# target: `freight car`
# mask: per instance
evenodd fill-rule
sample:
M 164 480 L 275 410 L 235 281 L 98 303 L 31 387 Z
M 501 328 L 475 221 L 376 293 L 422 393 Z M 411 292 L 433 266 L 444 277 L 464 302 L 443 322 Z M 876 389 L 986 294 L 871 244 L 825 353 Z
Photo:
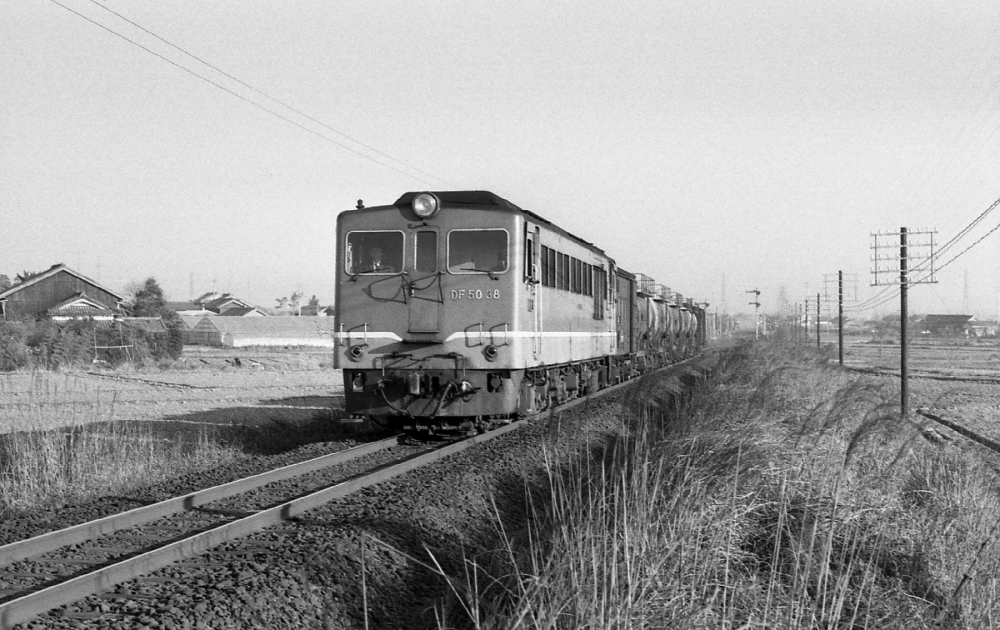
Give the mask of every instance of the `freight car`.
M 338 215 L 337 240 L 334 367 L 343 370 L 346 410 L 355 417 L 436 434 L 485 430 L 689 357 L 705 342 L 704 309 L 644 276 L 623 271 L 602 249 L 492 193 L 483 191 L 406 193 L 391 205 L 350 210 Z

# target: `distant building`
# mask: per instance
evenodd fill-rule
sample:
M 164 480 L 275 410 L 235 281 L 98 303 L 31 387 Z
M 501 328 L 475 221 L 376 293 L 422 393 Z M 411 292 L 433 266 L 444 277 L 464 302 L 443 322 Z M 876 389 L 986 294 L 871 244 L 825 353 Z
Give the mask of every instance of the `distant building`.
M 919 332 L 935 336 L 947 336 L 962 335 L 966 334 L 966 330 L 973 315 L 931 314 L 925 315 L 915 315 L 909 319 L 914 325 Z
M 294 346 L 333 347 L 333 320 L 329 318 L 311 317 L 247 317 L 205 316 L 191 329 L 184 332 L 184 343 L 206 345 L 235 347 L 258 346 Z
M 259 309 L 251 306 L 252 307 L 230 307 L 223 310 L 219 313 L 219 316 L 242 317 L 264 317 L 268 316 L 266 313 Z
M 227 310 L 235 308 L 254 308 L 253 305 L 246 302 L 227 293 L 217 297 L 201 304 L 204 309 L 219 314 L 221 314 Z
M 192 301 L 166 301 L 165 308 L 182 316 L 192 315 L 199 316 L 207 315 L 212 313 L 203 308 L 202 305 Z
M 121 315 L 122 304 L 125 298 L 121 295 L 69 268 L 63 264 L 56 264 L 47 270 L 25 279 L 0 293 L 0 318 L 8 320 L 27 319 L 38 317 L 50 317 L 57 320 L 82 319 L 113 319 L 116 314 Z
M 969 322 L 968 327 L 969 335 L 977 337 L 997 337 L 1000 333 L 1000 322 L 994 321 L 981 321 L 973 319 Z

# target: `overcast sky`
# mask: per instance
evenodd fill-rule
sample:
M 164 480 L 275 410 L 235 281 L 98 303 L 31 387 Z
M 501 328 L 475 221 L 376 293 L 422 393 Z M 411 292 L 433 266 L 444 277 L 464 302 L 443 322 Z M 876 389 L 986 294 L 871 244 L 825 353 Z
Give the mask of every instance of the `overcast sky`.
M 267 308 L 296 289 L 332 302 L 336 215 L 363 198 L 367 206 L 391 202 L 409 190 L 486 189 L 601 246 L 624 267 L 732 312 L 747 309 L 747 289 L 760 288 L 766 308 L 776 310 L 782 289 L 791 303 L 823 291 L 826 274 L 856 274 L 860 299 L 871 297 L 871 232 L 933 228 L 941 245 L 957 235 L 1000 198 L 1000 5 L 997 1 L 811 1 L 415 2 L 144 2 L 72 0 L 0 0 L 0 274 L 40 271 L 60 261 L 116 290 L 153 275 L 171 298 L 182 301 L 210 290 L 229 291 Z M 973 312 L 994 319 L 1000 306 L 1000 230 L 941 270 L 938 284 L 913 288 L 912 311 Z M 940 257 L 945 264 L 1000 223 L 998 209 Z M 223 71 L 227 76 L 172 47 L 156 36 Z

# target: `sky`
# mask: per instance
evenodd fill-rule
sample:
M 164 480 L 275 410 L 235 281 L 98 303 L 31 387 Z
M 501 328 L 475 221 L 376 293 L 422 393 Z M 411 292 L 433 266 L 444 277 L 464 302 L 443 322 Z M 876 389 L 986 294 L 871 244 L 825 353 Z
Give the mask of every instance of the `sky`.
M 842 270 L 849 277 L 847 296 L 859 299 L 858 316 L 899 312 L 893 288 L 871 287 L 873 232 L 935 231 L 937 282 L 910 288 L 910 312 L 967 313 L 995 320 L 1000 310 L 1000 230 L 1000 210 L 989 211 L 1000 193 L 1000 2 L 907 0 L 816 2 L 796 0 L 585 1 L 255 1 L 0 0 L 0 272 L 10 276 L 63 263 L 117 291 L 154 276 L 170 300 L 186 300 L 212 290 L 233 293 L 265 308 L 295 291 L 333 302 L 336 216 L 362 199 L 368 206 L 386 204 L 413 190 L 489 190 L 601 247 L 621 265 L 726 312 L 747 311 L 755 288 L 766 311 L 779 313 L 818 294 L 835 296 L 834 274 Z M 879 256 L 897 256 L 895 236 L 881 237 Z

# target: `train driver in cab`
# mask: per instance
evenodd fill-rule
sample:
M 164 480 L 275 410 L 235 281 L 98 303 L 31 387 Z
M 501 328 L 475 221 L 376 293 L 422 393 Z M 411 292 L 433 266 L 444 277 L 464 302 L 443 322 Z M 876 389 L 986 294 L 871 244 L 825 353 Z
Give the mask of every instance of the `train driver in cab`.
M 363 269 L 362 273 L 395 273 L 395 268 L 383 261 L 383 253 L 382 249 L 376 246 L 371 249 L 369 254 L 370 258 L 369 264 Z

